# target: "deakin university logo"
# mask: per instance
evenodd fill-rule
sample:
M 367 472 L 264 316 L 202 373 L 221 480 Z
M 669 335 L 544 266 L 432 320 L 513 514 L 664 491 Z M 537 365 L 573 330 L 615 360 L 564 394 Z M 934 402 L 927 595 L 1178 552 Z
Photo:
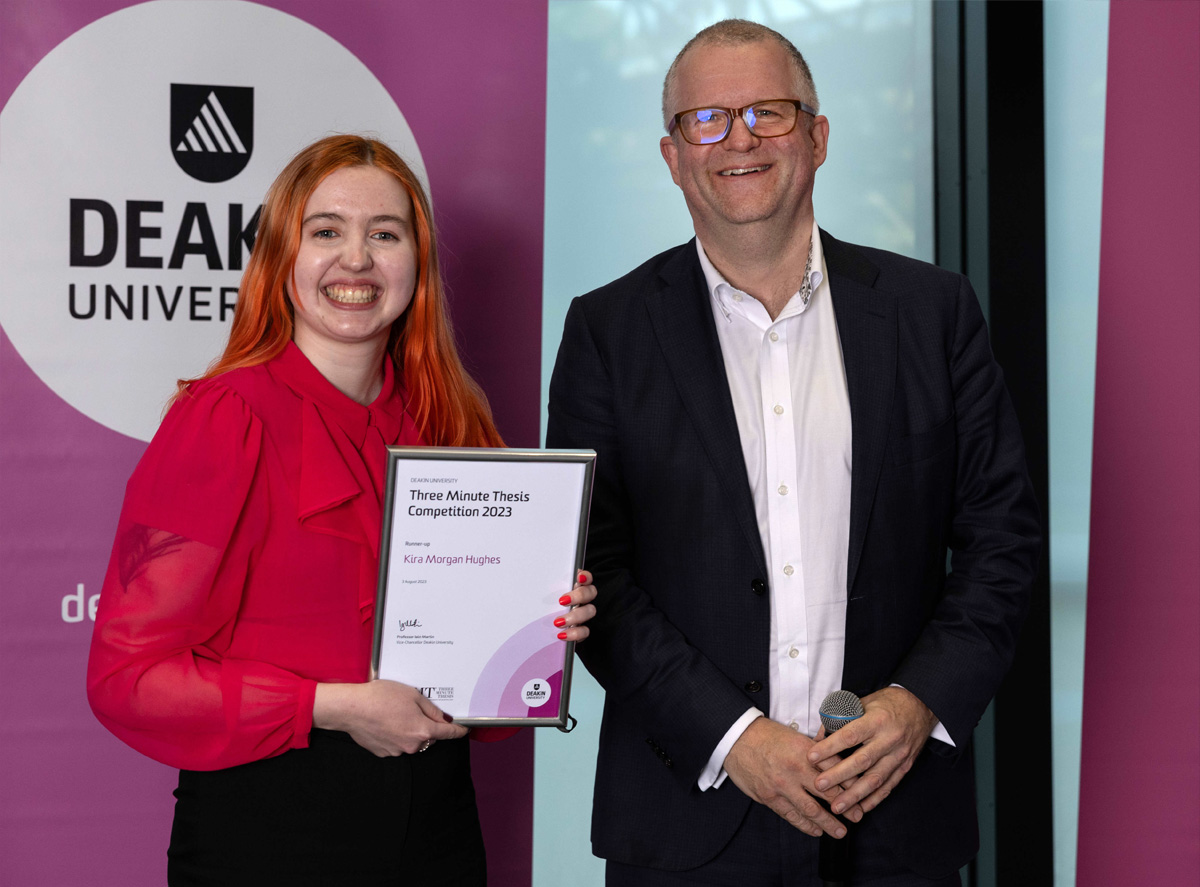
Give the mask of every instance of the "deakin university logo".
M 253 117 L 254 91 L 252 87 L 219 86 L 172 83 L 171 88 L 171 107 L 170 120 L 172 153 L 178 166 L 191 177 L 204 182 L 216 183 L 230 180 L 245 168 L 253 151 Z

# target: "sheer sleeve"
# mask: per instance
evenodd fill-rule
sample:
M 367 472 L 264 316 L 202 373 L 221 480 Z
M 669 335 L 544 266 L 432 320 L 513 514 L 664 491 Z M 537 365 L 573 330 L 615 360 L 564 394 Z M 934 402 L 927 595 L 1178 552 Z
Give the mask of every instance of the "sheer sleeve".
M 269 757 L 307 744 L 316 683 L 267 662 L 240 660 L 225 656 L 233 636 L 258 542 L 270 523 L 267 496 L 258 483 L 263 427 L 240 397 L 220 384 L 202 383 L 173 406 L 130 479 L 101 596 L 88 664 L 88 696 L 97 718 L 124 743 L 165 764 L 186 769 L 214 770 Z

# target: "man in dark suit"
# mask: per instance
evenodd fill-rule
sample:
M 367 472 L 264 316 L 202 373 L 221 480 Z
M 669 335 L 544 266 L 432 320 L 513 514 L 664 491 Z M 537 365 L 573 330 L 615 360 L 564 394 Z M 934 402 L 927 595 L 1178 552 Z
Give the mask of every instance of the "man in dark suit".
M 675 60 L 664 84 L 664 158 L 689 207 L 697 237 L 572 303 L 551 385 L 548 445 L 598 450 L 587 561 L 599 590 L 598 613 L 580 657 L 606 691 L 593 812 L 592 849 L 607 860 L 609 884 L 816 884 L 817 836 L 854 830 L 855 885 L 951 884 L 977 847 L 970 733 L 1009 666 L 1036 568 L 1038 524 L 1017 424 L 972 290 L 964 278 L 894 254 L 842 243 L 815 226 L 812 204 L 813 177 L 825 158 L 829 129 L 803 58 L 786 39 L 761 25 L 733 20 L 698 33 Z M 862 696 L 866 715 L 826 739 L 816 713 L 825 694 L 842 686 Z

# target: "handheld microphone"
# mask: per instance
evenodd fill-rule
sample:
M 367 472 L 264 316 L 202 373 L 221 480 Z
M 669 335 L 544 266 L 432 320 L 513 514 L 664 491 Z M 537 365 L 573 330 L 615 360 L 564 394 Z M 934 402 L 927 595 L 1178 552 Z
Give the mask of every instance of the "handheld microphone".
M 848 887 L 851 868 L 850 823 L 843 822 L 847 829 L 846 836 L 839 840 L 827 834 L 822 834 L 819 841 L 818 874 L 826 887 Z M 853 692 L 838 689 L 826 696 L 819 709 L 819 715 L 827 736 L 832 734 L 848 723 L 862 716 L 864 712 L 861 700 Z
M 819 715 L 827 735 L 832 734 L 851 721 L 863 716 L 864 710 L 861 700 L 852 692 L 845 690 L 836 690 L 826 696 L 819 709 Z

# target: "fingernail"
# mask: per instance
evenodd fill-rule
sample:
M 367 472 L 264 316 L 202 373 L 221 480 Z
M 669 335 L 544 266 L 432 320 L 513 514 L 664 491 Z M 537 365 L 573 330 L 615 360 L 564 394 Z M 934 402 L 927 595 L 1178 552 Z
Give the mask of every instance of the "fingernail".
M 840 803 L 835 803 L 832 807 L 832 811 L 836 814 L 841 814 L 845 808 L 844 804 Z
M 442 716 L 445 722 L 451 723 L 455 720 L 449 713 L 443 712 Z
M 829 784 L 827 780 L 823 779 L 818 779 L 816 784 L 819 789 L 823 790 L 827 788 Z
M 566 625 L 566 621 L 565 617 L 558 617 L 553 621 L 554 626 L 560 628 Z
M 557 634 L 558 639 L 563 640 L 567 640 L 567 635 L 566 631 L 562 631 Z
M 580 573 L 577 577 L 577 582 L 580 584 L 584 584 L 587 578 L 586 574 Z
M 839 827 L 835 829 L 835 835 L 838 839 L 844 837 L 846 833 L 846 829 L 843 827 Z
M 570 594 L 565 594 L 559 598 L 559 603 L 565 606 L 570 605 L 572 601 Z

